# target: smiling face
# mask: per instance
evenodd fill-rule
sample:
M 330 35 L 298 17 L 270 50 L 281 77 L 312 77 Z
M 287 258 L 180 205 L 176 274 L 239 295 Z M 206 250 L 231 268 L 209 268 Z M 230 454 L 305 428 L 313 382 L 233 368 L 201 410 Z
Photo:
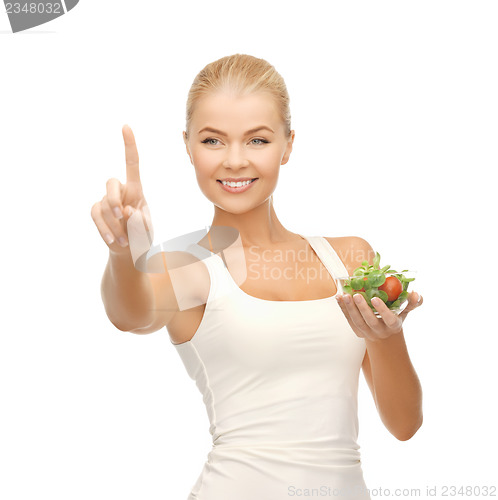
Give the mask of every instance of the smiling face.
M 191 163 L 194 165 L 197 179 L 201 191 L 213 204 L 229 213 L 238 214 L 244 213 L 264 203 L 269 203 L 269 199 L 277 184 L 280 166 L 288 161 L 292 149 L 294 130 L 288 138 L 285 134 L 285 125 L 278 112 L 273 98 L 266 92 L 251 93 L 245 96 L 237 96 L 224 92 L 206 94 L 197 102 L 191 119 L 188 139 L 184 138 Z M 229 178 L 239 179 L 243 178 L 258 179 L 242 192 L 229 192 L 222 187 L 221 180 Z

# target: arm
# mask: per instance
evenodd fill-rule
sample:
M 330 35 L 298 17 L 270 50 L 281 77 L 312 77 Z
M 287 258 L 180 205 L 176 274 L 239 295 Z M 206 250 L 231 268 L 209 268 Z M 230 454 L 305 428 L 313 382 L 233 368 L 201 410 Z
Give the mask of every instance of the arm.
M 116 328 L 122 331 L 131 331 L 136 328 L 145 326 L 152 322 L 153 304 L 154 299 L 152 287 L 147 274 L 139 271 L 135 268 L 130 253 L 119 254 L 110 252 L 108 262 L 104 272 L 101 284 L 101 294 L 107 316 Z
M 422 390 L 420 382 L 409 357 L 403 333 L 399 333 L 378 341 L 372 341 L 365 339 L 367 350 L 363 364 L 365 377 L 368 371 L 371 379 L 374 399 L 380 417 L 386 428 L 398 439 L 404 441 L 410 439 L 422 425 L 423 418 L 422 405 Z
M 133 260 L 131 247 L 139 249 L 141 253 L 153 243 L 153 229 L 150 214 L 144 195 L 140 178 L 139 165 L 139 157 L 134 135 L 130 127 L 125 125 L 122 130 L 125 147 L 126 171 L 126 184 L 124 185 L 114 178 L 109 179 L 106 184 L 106 195 L 92 206 L 91 215 L 99 231 L 109 248 L 109 258 L 101 283 L 101 295 L 108 318 L 119 330 L 137 333 L 149 333 L 167 325 L 178 310 L 169 273 L 167 269 L 164 253 L 154 255 L 146 261 L 146 270 L 152 270 L 156 272 L 143 272 L 137 269 Z M 117 239 L 124 239 L 124 245 L 117 245 Z M 133 215 L 138 210 L 140 217 Z
M 178 306 L 171 281 L 169 272 L 159 273 L 147 273 L 136 270 L 130 254 L 115 254 L 110 252 L 109 260 L 102 279 L 101 293 L 106 312 L 111 322 L 120 330 L 140 334 L 152 333 L 167 325 L 178 311 Z M 147 261 L 150 266 L 157 269 L 162 265 L 166 270 L 166 263 L 163 253 L 158 253 Z
M 388 430 L 399 440 L 409 440 L 421 426 L 423 421 L 422 404 L 422 390 L 420 382 L 409 357 L 402 328 L 383 338 L 376 337 L 371 330 L 369 335 L 361 335 L 361 330 L 355 326 L 354 330 L 365 338 L 366 351 L 362 366 L 364 375 L 373 397 L 378 411 L 382 421 Z M 372 265 L 375 252 L 366 240 L 356 237 L 349 238 L 349 257 L 347 261 L 347 268 L 350 273 L 366 259 Z M 409 305 L 406 310 L 415 308 Z

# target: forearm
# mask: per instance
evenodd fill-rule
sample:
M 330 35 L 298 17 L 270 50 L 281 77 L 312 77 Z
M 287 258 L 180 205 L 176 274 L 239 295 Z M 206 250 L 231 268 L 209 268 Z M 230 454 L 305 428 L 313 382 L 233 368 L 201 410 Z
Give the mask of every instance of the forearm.
M 384 339 L 375 341 L 365 340 L 369 357 L 376 404 L 380 416 L 384 424 L 392 434 L 401 440 L 406 440 L 413 436 L 422 423 L 423 414 L 422 409 L 422 390 L 420 382 L 409 357 L 403 332 Z
M 126 331 L 146 326 L 152 322 L 154 298 L 153 289 L 147 274 L 139 271 L 135 267 L 130 253 L 121 255 L 110 252 L 108 262 L 104 272 L 101 284 L 101 295 L 108 318 L 119 330 Z

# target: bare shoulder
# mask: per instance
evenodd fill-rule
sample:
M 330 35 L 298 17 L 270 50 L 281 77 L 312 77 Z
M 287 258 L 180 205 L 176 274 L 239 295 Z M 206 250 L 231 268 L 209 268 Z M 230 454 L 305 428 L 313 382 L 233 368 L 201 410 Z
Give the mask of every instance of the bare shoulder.
M 325 237 L 325 238 L 335 250 L 347 269 L 351 274 L 365 260 L 369 262 L 372 266 L 375 255 L 374 250 L 367 240 L 358 236 L 345 236 L 343 237 Z

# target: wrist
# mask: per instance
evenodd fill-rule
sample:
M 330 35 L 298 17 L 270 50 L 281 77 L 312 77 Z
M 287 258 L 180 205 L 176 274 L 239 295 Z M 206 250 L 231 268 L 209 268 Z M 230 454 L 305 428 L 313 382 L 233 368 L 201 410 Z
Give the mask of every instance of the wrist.
M 367 348 L 372 348 L 373 349 L 386 347 L 390 347 L 394 345 L 398 345 L 404 342 L 404 333 L 402 327 L 399 331 L 394 333 L 387 337 L 383 338 L 377 338 L 371 339 L 365 338 L 365 341 Z

